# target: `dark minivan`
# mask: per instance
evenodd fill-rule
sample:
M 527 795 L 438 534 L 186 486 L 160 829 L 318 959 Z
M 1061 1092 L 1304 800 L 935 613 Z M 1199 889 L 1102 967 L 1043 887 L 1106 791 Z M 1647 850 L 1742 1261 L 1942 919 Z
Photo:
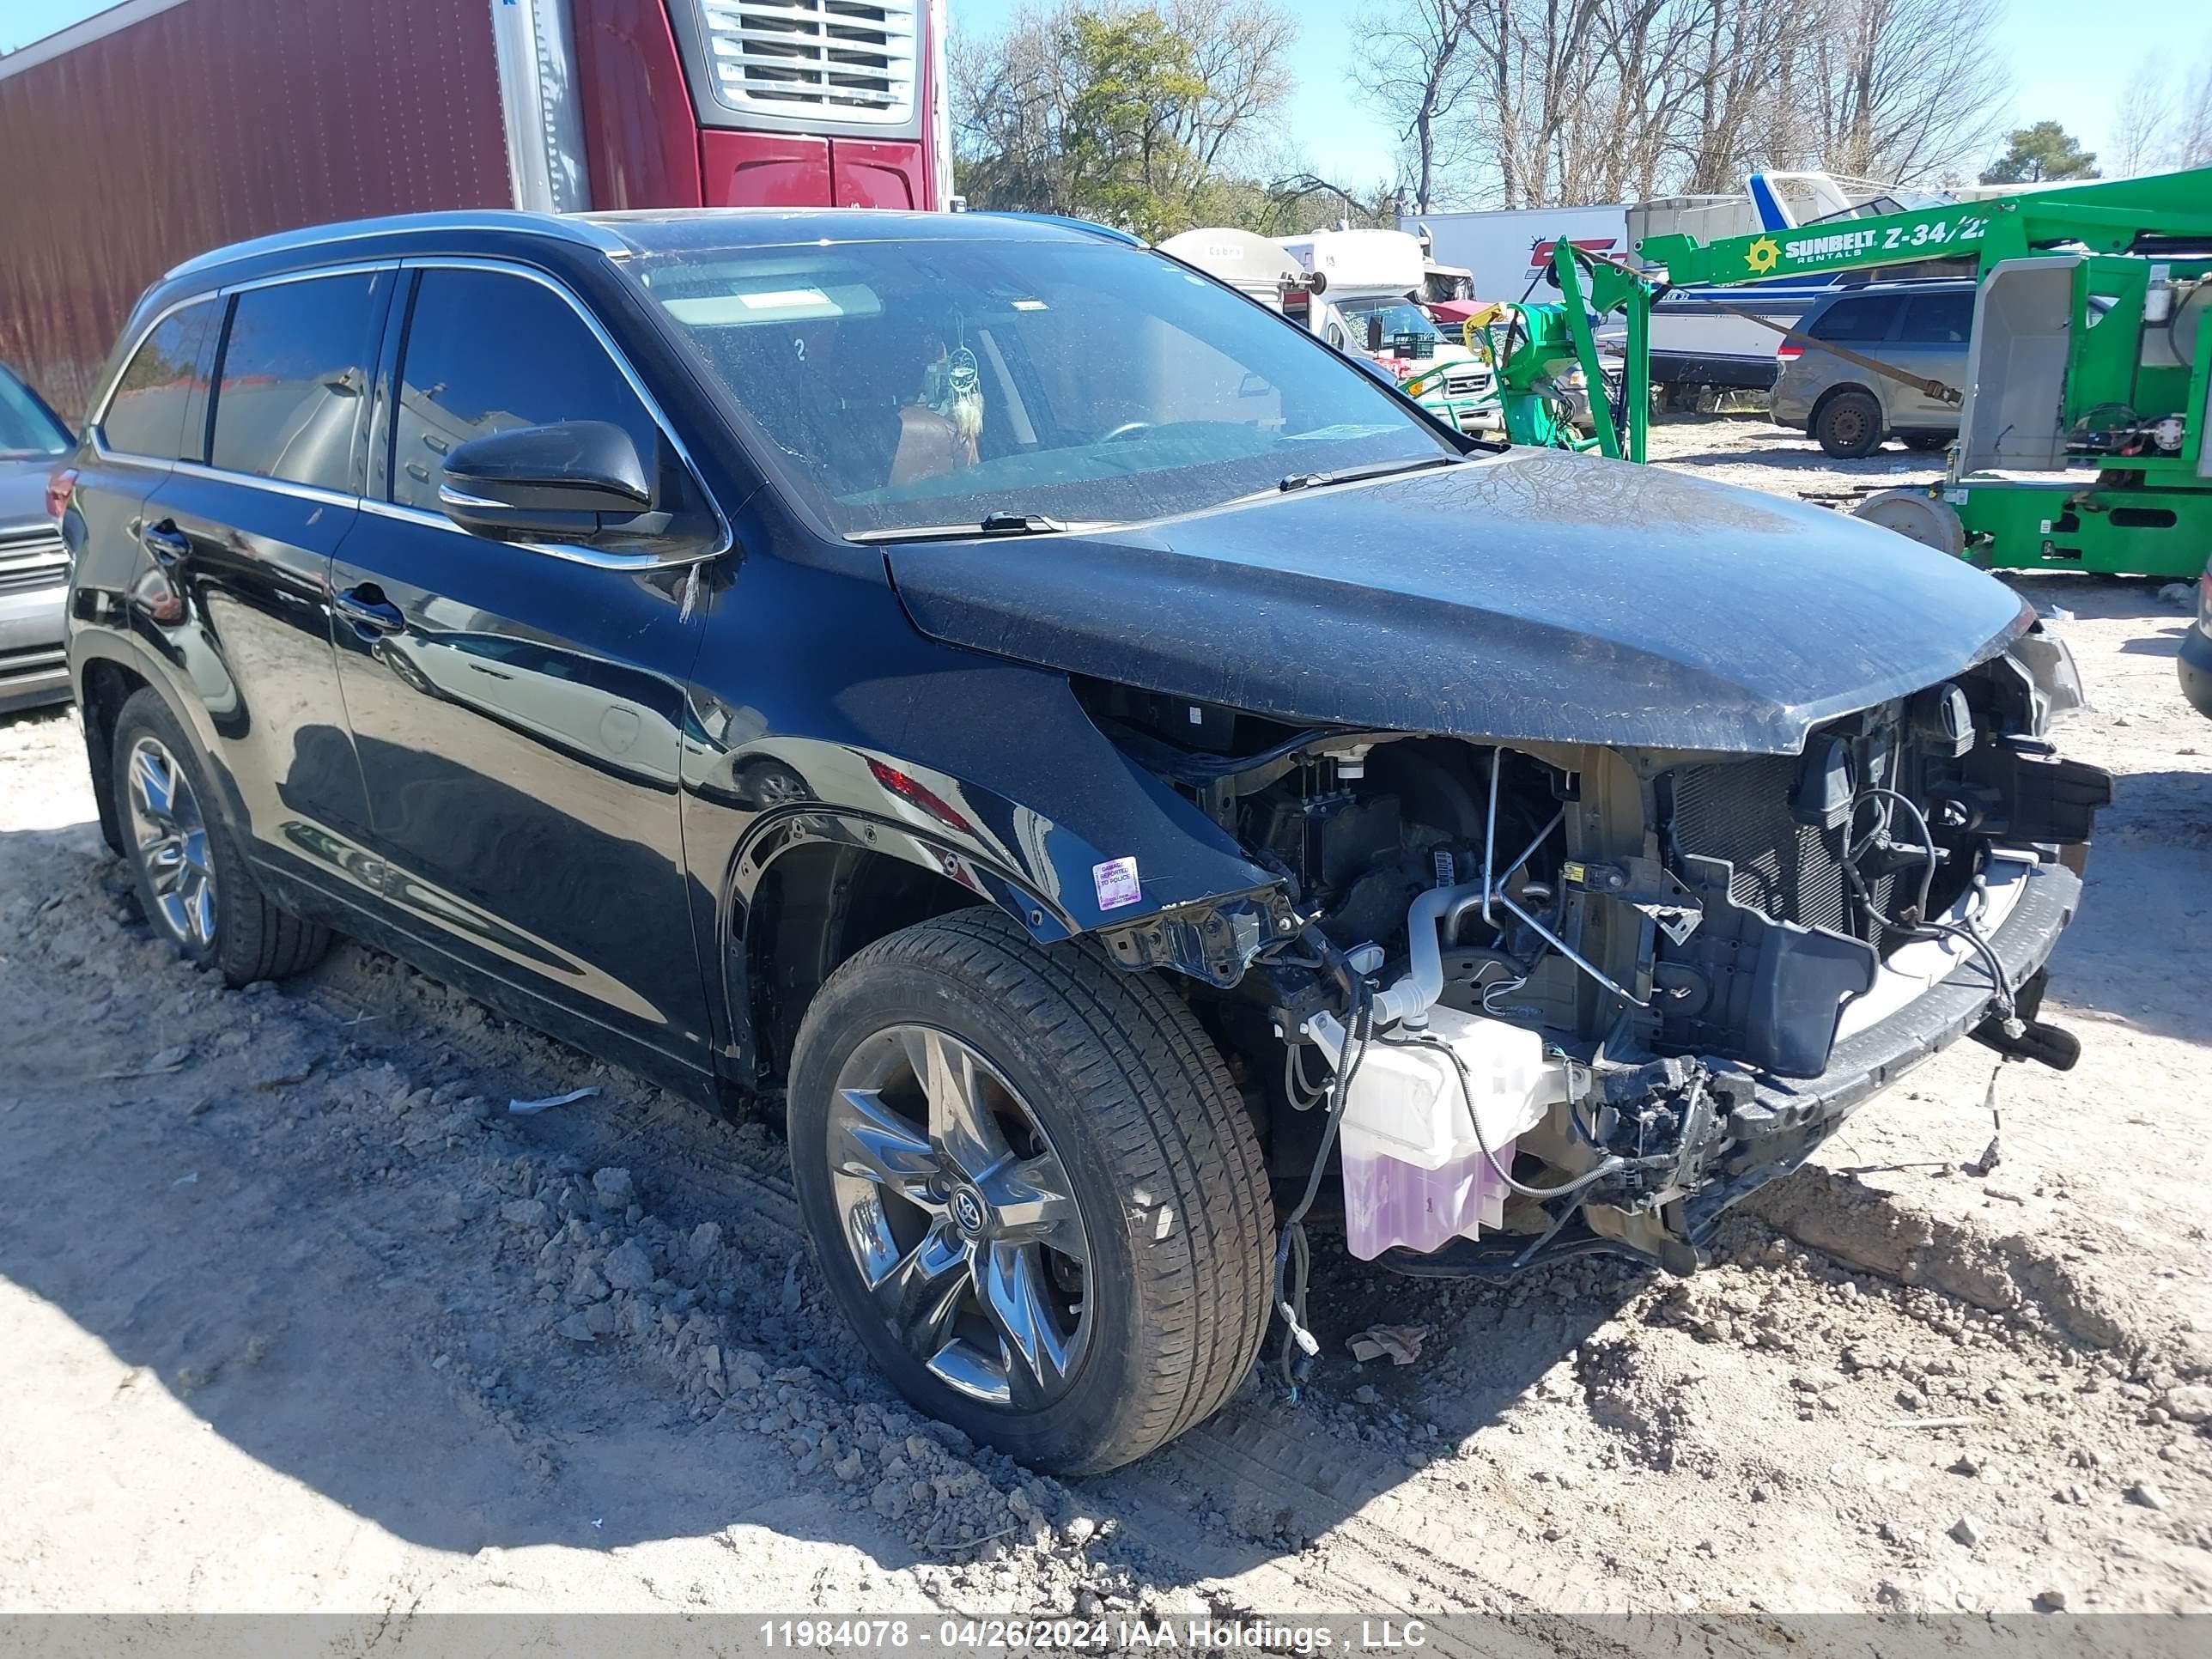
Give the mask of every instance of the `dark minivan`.
M 2063 1065 L 2073 1040 L 2038 1017 L 2045 961 L 2070 916 L 2104 774 L 2060 758 L 2045 732 L 2080 695 L 2065 649 L 2002 584 L 1882 530 L 1819 508 L 1560 451 L 1504 451 L 1451 432 L 1296 326 L 1175 261 L 1075 227 L 974 215 L 755 211 L 548 218 L 493 212 L 342 225 L 222 250 L 171 272 L 131 318 L 70 464 L 69 646 L 102 823 L 155 930 L 234 985 L 309 967 L 336 929 L 383 946 L 567 1039 L 690 1092 L 776 1110 L 824 1279 L 871 1353 L 921 1406 L 1042 1468 L 1097 1471 L 1142 1455 L 1216 1409 L 1248 1374 L 1272 1317 L 1304 1351 L 1304 1218 L 1340 1220 L 1353 1253 L 1425 1273 L 1499 1274 L 1593 1249 L 1692 1269 L 1723 1213 L 1925 1054 L 1966 1036 Z

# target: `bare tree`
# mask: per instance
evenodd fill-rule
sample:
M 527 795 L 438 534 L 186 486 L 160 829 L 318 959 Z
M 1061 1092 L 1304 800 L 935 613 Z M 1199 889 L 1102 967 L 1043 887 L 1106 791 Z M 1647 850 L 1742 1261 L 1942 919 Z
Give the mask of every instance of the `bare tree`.
M 1363 42 L 1352 78 L 1390 114 L 1403 137 L 1415 201 L 1497 199 L 1512 206 L 1648 197 L 1666 191 L 1735 190 L 1747 172 L 1760 166 L 1814 167 L 1913 183 L 1978 156 L 2000 102 L 1987 67 L 1999 0 L 1377 0 L 1362 17 Z
M 2172 118 L 2172 101 L 2165 67 L 2156 54 L 2147 54 L 2123 88 L 2114 120 L 2112 153 L 2115 177 L 2132 176 L 2156 169 L 2169 140 L 2169 125 Z
M 1823 26 L 1815 33 L 1809 91 L 1819 165 L 1838 172 L 1909 184 L 1934 179 L 1990 139 L 2002 117 L 2003 82 L 1991 72 L 1999 0 L 1824 0 Z
M 1279 117 L 1295 87 L 1290 61 L 1297 40 L 1297 25 L 1291 12 L 1265 0 L 1169 0 L 1164 10 L 1170 28 L 1188 43 L 1191 69 L 1206 89 L 1185 118 L 1182 140 L 1209 174 L 1233 167 L 1255 165 L 1279 136 Z
M 1759 166 L 1788 164 L 1802 155 L 1806 124 L 1797 90 L 1805 83 L 1804 59 L 1820 24 L 1820 9 L 1809 0 L 1707 0 L 1692 9 L 1694 43 L 1691 80 L 1674 139 L 1680 161 L 1681 187 L 1694 193 L 1738 190 L 1746 173 Z
M 1386 184 L 1364 192 L 1308 171 L 1297 171 L 1279 177 L 1265 187 L 1268 205 L 1258 227 L 1264 234 L 1289 234 L 1314 228 L 1315 206 L 1323 206 L 1328 216 L 1354 227 L 1397 228 L 1403 210 L 1403 201 L 1395 186 Z
M 1470 90 L 1474 63 L 1469 34 L 1471 21 L 1468 0 L 1388 0 L 1364 9 L 1355 20 L 1356 43 L 1351 77 L 1391 121 L 1407 153 L 1407 181 L 1415 211 L 1430 211 L 1437 206 L 1438 170 L 1453 138 L 1462 135 L 1459 115 Z
M 1603 199 L 1605 167 L 1591 166 L 1592 157 L 1618 149 L 1622 135 L 1603 133 L 1595 118 L 1595 78 L 1586 72 L 1587 52 L 1609 0 L 1468 0 L 1483 59 L 1476 90 L 1483 144 L 1493 155 L 1504 198 L 1509 206 Z
M 2161 165 L 2179 168 L 2212 165 L 2212 52 L 2208 52 L 2184 87 L 2168 148 L 2160 158 Z

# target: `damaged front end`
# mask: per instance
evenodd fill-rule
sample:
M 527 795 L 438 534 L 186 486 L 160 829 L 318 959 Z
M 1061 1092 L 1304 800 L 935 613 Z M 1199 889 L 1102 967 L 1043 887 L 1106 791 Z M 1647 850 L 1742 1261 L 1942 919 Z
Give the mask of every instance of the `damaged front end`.
M 2069 1066 L 2078 1046 L 2039 1017 L 2045 961 L 2075 909 L 2094 813 L 2111 796 L 2106 773 L 2057 757 L 2044 733 L 2080 696 L 2063 644 L 2033 630 L 1954 678 L 1814 726 L 1800 753 L 1774 756 L 1304 727 L 1098 681 L 1077 681 L 1090 716 L 1130 758 L 1183 792 L 1277 880 L 1272 887 L 1146 916 L 1100 935 L 1122 966 L 1175 969 L 1239 1076 L 1292 1216 L 1340 1191 L 1351 1250 L 1412 1273 L 1500 1274 L 1587 1250 L 1625 1251 L 1686 1272 L 1729 1205 L 1807 1157 L 1857 1103 L 1943 1046 L 1970 1035 L 2006 1054 Z

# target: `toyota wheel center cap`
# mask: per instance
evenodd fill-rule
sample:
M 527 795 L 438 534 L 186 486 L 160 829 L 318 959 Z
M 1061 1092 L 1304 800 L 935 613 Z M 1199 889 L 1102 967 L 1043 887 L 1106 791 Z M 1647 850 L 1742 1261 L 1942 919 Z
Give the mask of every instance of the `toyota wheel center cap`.
M 980 1195 L 973 1188 L 962 1187 L 955 1189 L 948 1200 L 949 1212 L 955 1224 L 962 1233 L 972 1238 L 983 1232 L 988 1221 L 988 1210 Z

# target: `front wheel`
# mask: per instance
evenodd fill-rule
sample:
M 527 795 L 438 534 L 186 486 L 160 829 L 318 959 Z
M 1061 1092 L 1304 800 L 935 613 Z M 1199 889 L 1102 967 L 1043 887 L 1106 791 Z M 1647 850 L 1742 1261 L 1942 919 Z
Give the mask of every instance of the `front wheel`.
M 1249 1371 L 1266 1327 L 1273 1228 L 1271 1200 L 1252 1125 L 1222 1060 L 1184 1005 L 1156 980 L 1124 974 L 1080 945 L 1039 948 L 1004 915 L 977 910 L 916 924 L 865 949 L 834 973 L 808 1010 L 796 1044 L 788 1093 L 789 1141 L 799 1203 L 825 1279 L 869 1353 L 917 1407 L 1036 1468 L 1061 1474 L 1101 1473 L 1139 1457 L 1218 1409 Z

